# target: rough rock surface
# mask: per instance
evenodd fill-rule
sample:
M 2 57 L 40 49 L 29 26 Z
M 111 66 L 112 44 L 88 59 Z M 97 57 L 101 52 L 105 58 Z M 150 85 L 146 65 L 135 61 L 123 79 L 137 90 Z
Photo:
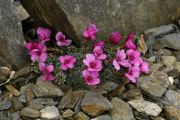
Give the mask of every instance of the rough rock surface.
M 46 3 L 42 0 L 21 0 L 22 4 L 26 8 L 30 15 L 40 23 L 45 25 L 49 25 L 50 27 L 54 28 L 59 31 L 60 30 L 67 34 L 70 37 L 76 41 L 79 39 L 82 39 L 82 32 L 85 27 L 90 23 L 97 23 L 98 27 L 102 29 L 101 33 L 99 35 L 107 36 L 113 31 L 117 31 L 121 30 L 122 33 L 127 33 L 132 31 L 141 32 L 148 28 L 158 26 L 162 24 L 166 24 L 171 21 L 173 15 L 175 20 L 180 14 L 179 10 L 180 2 L 179 0 L 175 0 L 171 1 L 167 0 L 153 0 L 149 1 L 137 0 L 124 1 L 120 0 L 93 0 L 89 1 L 83 0 L 85 1 L 79 0 L 46 0 Z
M 98 93 L 92 92 L 87 92 L 81 103 L 81 107 L 83 111 L 87 113 L 89 115 L 93 116 L 97 116 L 104 112 L 109 110 L 112 109 L 113 106 L 112 105 L 108 100 Z
M 128 105 L 129 104 L 125 102 L 121 99 L 116 97 L 112 99 L 111 102 L 113 106 L 113 107 L 110 111 L 110 112 L 112 119 L 113 120 L 135 120 L 133 115 L 132 108 Z
M 50 82 L 46 81 L 38 80 L 36 84 L 36 85 L 33 86 L 33 91 L 37 98 L 38 97 L 59 97 L 64 95 L 64 94 L 60 88 L 59 88 L 55 85 Z
M 180 109 L 177 108 L 173 106 L 165 106 L 164 108 L 166 117 L 170 120 L 180 120 Z
M 25 108 L 20 111 L 20 116 L 32 118 L 39 118 L 40 116 L 40 112 L 36 110 L 35 110 L 27 107 Z
M 47 107 L 43 109 L 40 111 L 41 115 L 41 118 L 48 119 L 58 119 L 60 115 L 59 110 L 54 106 L 47 106 Z
M 177 50 L 180 50 L 180 34 L 178 33 L 172 33 L 174 34 L 169 34 L 165 36 L 162 38 L 161 39 L 159 42 L 160 45 L 164 47 L 166 47 Z
M 157 117 L 155 116 L 157 116 L 161 113 L 162 109 L 156 104 L 155 103 L 143 100 L 131 100 L 133 101 L 128 101 L 129 104 L 135 109 L 140 112 L 143 112 L 147 114 L 148 115 Z
M 165 100 L 172 105 L 176 106 L 180 108 L 180 93 L 177 92 L 172 90 L 168 90 L 165 95 Z
M 168 75 L 167 74 L 162 72 L 157 71 L 153 73 L 151 74 L 153 75 L 146 77 L 148 76 L 144 77 L 140 77 L 138 80 L 139 83 L 140 81 L 140 87 L 146 95 L 150 97 L 152 99 L 159 99 L 165 92 L 170 83 L 168 79 Z
M 12 4 L 10 0 L 2 0 L 0 3 L 0 66 L 3 66 L 7 64 L 11 64 L 14 68 L 18 68 L 27 63 L 27 57 L 24 41 L 23 34 L 21 26 L 21 23 L 17 16 L 18 16 L 18 14 L 16 10 L 16 7 Z

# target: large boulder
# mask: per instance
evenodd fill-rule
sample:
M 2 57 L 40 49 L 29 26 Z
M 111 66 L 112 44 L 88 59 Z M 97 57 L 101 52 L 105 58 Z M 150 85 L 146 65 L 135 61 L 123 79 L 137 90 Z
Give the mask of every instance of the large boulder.
M 82 32 L 85 27 L 90 23 L 96 23 L 101 31 L 99 36 L 107 37 L 112 31 L 119 31 L 123 33 L 128 33 L 134 31 L 141 32 L 148 28 L 157 26 L 168 23 L 173 20 L 178 18 L 180 15 L 180 0 L 151 0 L 147 1 L 141 0 L 46 0 L 46 2 L 43 0 L 21 0 L 23 5 L 34 19 L 43 25 L 47 25 L 53 28 L 58 31 L 60 30 L 68 35 L 68 36 L 76 41 L 82 39 Z
M 25 47 L 24 42 L 23 34 L 20 20 L 18 18 L 18 14 L 16 10 L 16 7 L 12 4 L 10 0 L 1 0 L 0 5 L 0 66 L 4 66 L 7 64 L 11 64 L 14 68 L 18 68 L 25 64 L 27 62 L 26 51 Z

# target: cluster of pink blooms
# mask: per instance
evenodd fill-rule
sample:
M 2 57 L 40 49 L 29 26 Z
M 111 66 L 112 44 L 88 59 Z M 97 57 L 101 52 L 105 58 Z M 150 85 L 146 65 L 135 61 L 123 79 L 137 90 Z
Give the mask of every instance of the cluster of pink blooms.
M 31 56 L 31 60 L 34 62 L 38 62 L 39 66 L 39 69 L 42 74 L 40 77 L 42 80 L 46 80 L 51 81 L 55 79 L 55 78 L 52 73 L 53 73 L 54 69 L 54 67 L 52 63 L 48 64 L 45 63 L 47 59 L 48 56 L 46 51 L 46 47 L 45 43 L 49 41 L 50 41 L 51 31 L 49 29 L 45 28 L 38 27 L 40 28 L 37 29 L 38 41 L 36 42 L 28 42 L 26 45 L 26 47 L 29 51 L 29 55 Z M 73 68 L 76 61 L 76 60 L 73 56 L 69 55 L 64 55 L 66 56 L 61 56 L 60 55 L 59 60 L 61 64 L 61 69 L 65 71 L 65 70 Z M 70 39 L 66 39 L 64 34 L 62 32 L 58 32 L 56 35 L 55 40 L 56 38 L 57 45 L 61 47 L 65 46 L 69 46 L 70 45 L 72 41 Z
M 141 73 L 147 73 L 149 70 L 149 66 L 148 62 L 144 61 L 141 56 L 140 52 L 135 48 L 137 48 L 133 41 L 134 39 L 134 33 L 130 33 L 125 42 L 124 47 L 123 49 L 118 49 L 115 57 L 113 60 L 113 65 L 116 70 L 124 69 L 124 67 L 126 71 L 124 75 L 132 82 L 135 83 L 137 78 L 139 77 Z M 46 64 L 46 59 L 47 61 L 48 55 L 46 49 L 46 42 L 50 41 L 51 31 L 48 29 L 39 27 L 37 30 L 38 40 L 37 42 L 29 42 L 25 45 L 29 51 L 29 55 L 31 56 L 31 60 L 35 62 L 38 62 L 39 68 L 39 69 L 42 74 L 40 77 L 42 80 L 48 80 L 50 81 L 56 79 L 53 75 L 54 67 L 52 63 Z M 103 62 L 107 57 L 103 50 L 105 43 L 105 41 L 94 42 L 94 47 L 92 53 L 90 53 L 86 54 L 85 58 L 83 61 L 86 67 L 82 72 L 82 75 L 87 85 L 93 86 L 99 84 L 100 82 L 99 74 L 103 67 Z M 60 69 L 64 71 L 71 69 L 75 66 L 76 60 L 77 59 L 73 56 L 69 55 L 63 55 L 65 56 L 60 56 L 58 59 L 60 63 Z M 96 39 L 96 34 L 98 31 L 98 29 L 95 24 L 89 24 L 89 25 L 83 32 L 83 36 L 84 36 L 86 40 L 95 41 Z M 71 40 L 66 38 L 64 34 L 62 32 L 58 32 L 55 37 L 56 42 L 58 47 L 62 47 L 69 46 L 72 42 Z M 112 33 L 108 39 L 112 44 L 116 45 L 120 42 L 121 38 L 121 34 L 118 32 L 112 32 Z
M 113 64 L 116 70 L 120 70 L 121 68 L 122 67 L 127 68 L 127 73 L 126 71 L 125 75 L 131 82 L 135 83 L 137 78 L 139 77 L 141 73 L 145 73 L 149 72 L 149 66 L 148 62 L 144 61 L 141 56 L 140 52 L 135 48 L 137 48 L 133 41 L 134 39 L 134 33 L 130 33 L 128 37 L 126 39 L 125 45 L 125 49 L 118 49 L 116 55 L 116 56 L 113 61 Z

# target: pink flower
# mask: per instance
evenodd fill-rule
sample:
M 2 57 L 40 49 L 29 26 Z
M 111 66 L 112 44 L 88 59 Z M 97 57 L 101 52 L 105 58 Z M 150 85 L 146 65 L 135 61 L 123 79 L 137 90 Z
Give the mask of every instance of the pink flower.
M 30 42 L 26 44 L 26 46 L 29 51 L 29 55 L 31 56 L 31 60 L 34 61 L 36 61 L 45 62 L 47 58 L 46 47 L 45 45 L 40 43 L 34 42 Z
M 56 35 L 56 39 L 58 47 L 59 46 L 68 46 L 73 42 L 69 39 L 66 39 L 64 34 L 62 32 L 58 32 Z
M 107 55 L 106 57 L 106 54 L 103 53 L 102 47 L 98 46 L 97 46 L 93 49 L 93 53 L 96 58 L 97 59 L 102 60 L 106 59 Z
M 95 36 L 96 32 L 98 32 L 98 30 L 95 24 L 89 24 L 89 25 L 83 32 L 83 36 L 88 40 L 92 40 L 93 42 L 96 38 L 96 34 Z
M 38 39 L 41 41 L 39 42 L 44 42 L 42 43 L 49 41 L 50 39 L 51 31 L 49 29 L 40 27 L 37 29 Z
M 130 65 L 130 64 L 126 58 L 126 54 L 124 50 L 125 49 L 118 50 L 120 49 L 118 49 L 115 59 L 113 60 L 113 64 L 116 70 L 120 70 L 120 65 L 124 66 L 125 67 L 129 67 Z
M 142 57 L 141 59 L 140 52 L 137 50 L 129 49 L 129 51 L 128 49 L 126 53 L 128 58 L 128 59 L 130 63 L 136 66 L 140 66 L 140 65 L 142 61 Z
M 76 61 L 76 58 L 70 55 L 64 55 L 66 56 L 61 56 L 60 55 L 59 60 L 61 64 L 61 69 L 65 71 L 68 69 L 72 69 L 73 68 Z
M 144 61 L 142 62 L 141 63 L 140 68 L 141 72 L 146 73 L 148 73 L 150 69 L 149 70 L 149 66 L 148 62 Z
M 121 34 L 118 32 L 112 32 L 111 36 L 109 37 L 109 41 L 113 43 L 114 44 L 118 44 L 121 38 Z
M 82 74 L 87 84 L 87 85 L 92 86 L 96 85 L 100 83 L 100 79 L 97 77 L 99 77 L 99 73 L 97 72 L 91 72 L 86 69 L 84 70 L 83 70 Z
M 103 47 L 104 47 L 105 43 L 104 41 L 100 41 L 96 43 L 95 43 L 94 47 L 98 46 Z
M 55 79 L 55 78 L 52 74 L 52 73 L 54 70 L 54 66 L 51 64 L 39 63 L 39 69 L 42 73 L 43 74 L 39 77 L 43 80 L 51 81 Z
M 135 33 L 131 32 L 126 39 L 125 43 L 125 47 L 131 49 L 136 49 L 136 46 L 133 41 L 134 39 L 134 34 Z
M 129 67 L 129 69 L 127 73 L 125 73 L 125 75 L 131 82 L 135 83 L 136 82 L 136 78 L 138 78 L 139 77 L 141 72 L 140 73 L 140 68 L 137 66 L 132 66 L 134 67 Z
M 87 67 L 88 71 L 94 72 L 95 71 L 100 71 L 102 68 L 102 61 L 99 60 L 95 58 L 96 57 L 92 54 L 87 54 L 86 57 L 87 58 L 83 60 L 83 62 L 88 68 Z

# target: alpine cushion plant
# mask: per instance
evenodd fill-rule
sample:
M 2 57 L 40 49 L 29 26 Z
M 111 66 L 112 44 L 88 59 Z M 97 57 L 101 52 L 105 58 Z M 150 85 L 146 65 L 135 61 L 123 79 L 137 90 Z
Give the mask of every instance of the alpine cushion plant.
M 129 34 L 125 41 L 125 43 L 122 48 L 118 48 L 114 58 L 112 60 L 112 54 L 108 51 L 104 51 L 104 49 L 106 50 L 107 48 L 106 44 L 107 44 L 105 41 L 101 40 L 100 41 L 96 40 L 96 34 L 98 31 L 97 25 L 93 24 L 89 24 L 89 26 L 83 31 L 83 35 L 86 40 L 94 41 L 92 42 L 93 46 L 92 52 L 87 51 L 87 54 L 83 55 L 84 59 L 76 59 L 76 56 L 68 55 L 67 53 L 69 52 L 64 51 L 65 54 L 63 55 L 58 56 L 57 60 L 59 61 L 60 65 L 61 66 L 57 68 L 65 72 L 74 68 L 76 64 L 77 60 L 82 60 L 81 63 L 84 63 L 83 67 L 84 67 L 80 74 L 81 74 L 86 84 L 90 86 L 95 86 L 101 83 L 101 71 L 103 68 L 104 60 L 108 65 L 109 61 L 112 61 L 112 65 L 116 70 L 117 71 L 122 72 L 122 73 L 127 79 L 133 83 L 135 83 L 137 78 L 143 73 L 148 73 L 149 71 L 149 66 L 148 62 L 143 60 L 140 52 L 136 49 L 137 47 L 134 41 L 135 34 L 132 32 Z M 33 42 L 29 42 L 25 45 L 29 51 L 29 56 L 30 54 L 32 62 L 37 62 L 39 67 L 38 67 L 41 74 L 40 79 L 50 81 L 55 80 L 54 72 L 54 68 L 55 69 L 53 64 L 47 60 L 50 55 L 48 57 L 48 54 L 46 46 L 46 42 L 50 41 L 51 33 L 50 29 L 40 27 L 37 29 L 38 41 Z M 69 38 L 68 40 L 65 35 L 61 32 L 57 32 L 55 38 L 58 47 L 61 48 L 71 45 L 72 42 Z M 121 38 L 121 34 L 118 32 L 112 32 L 108 39 L 113 45 L 117 45 L 120 42 Z M 83 49 L 86 50 L 90 50 L 88 49 Z

